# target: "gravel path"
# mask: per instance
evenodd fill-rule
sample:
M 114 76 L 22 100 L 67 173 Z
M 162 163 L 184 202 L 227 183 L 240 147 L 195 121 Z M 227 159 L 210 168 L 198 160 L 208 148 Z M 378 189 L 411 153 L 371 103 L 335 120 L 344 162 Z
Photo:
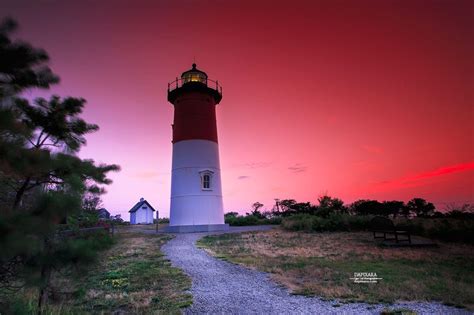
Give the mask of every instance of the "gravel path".
M 219 234 L 215 233 L 200 233 L 176 234 L 176 237 L 163 246 L 163 250 L 174 266 L 181 268 L 192 278 L 192 284 L 191 293 L 194 301 L 192 306 L 185 310 L 185 314 L 200 314 L 204 313 L 219 314 L 318 314 L 322 313 L 371 314 L 377 314 L 387 306 L 383 305 L 370 305 L 361 303 L 343 304 L 339 305 L 336 301 L 324 301 L 320 299 L 294 295 L 289 294 L 288 290 L 277 285 L 269 279 L 268 274 L 250 269 L 214 258 L 195 246 L 196 241 L 203 236 L 211 234 Z M 408 308 L 422 314 L 465 314 L 469 312 L 435 303 L 408 302 L 389 306 L 392 308 Z M 230 232 L 238 232 L 269 229 L 268 225 L 260 227 L 245 227 L 231 228 Z

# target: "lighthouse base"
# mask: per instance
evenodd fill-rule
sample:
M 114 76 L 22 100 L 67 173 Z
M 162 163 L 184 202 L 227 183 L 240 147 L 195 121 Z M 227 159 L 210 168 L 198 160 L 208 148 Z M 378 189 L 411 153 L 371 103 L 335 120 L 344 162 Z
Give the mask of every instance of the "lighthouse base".
M 169 226 L 162 230 L 168 233 L 189 233 L 204 232 L 225 231 L 229 230 L 229 224 L 212 224 L 210 225 L 183 225 Z

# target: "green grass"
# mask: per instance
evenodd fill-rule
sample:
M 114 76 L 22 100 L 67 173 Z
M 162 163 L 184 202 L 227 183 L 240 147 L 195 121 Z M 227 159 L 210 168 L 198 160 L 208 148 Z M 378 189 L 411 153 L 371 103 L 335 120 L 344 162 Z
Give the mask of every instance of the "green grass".
M 114 313 L 143 314 L 155 313 L 180 314 L 182 308 L 192 305 L 192 296 L 186 292 L 191 286 L 190 278 L 179 269 L 171 266 L 170 262 L 166 260 L 160 250 L 161 246 L 171 239 L 171 236 L 128 233 L 119 233 L 116 243 L 110 250 L 106 251 L 98 262 L 79 273 L 70 273 L 56 274 L 53 282 L 58 293 L 55 298 L 50 298 L 46 311 L 47 314 L 80 314 L 101 313 L 110 314 Z M 14 312 L 18 314 L 36 314 L 35 292 L 28 290 L 23 290 L 12 298 Z
M 169 236 L 157 235 L 135 235 L 122 235 L 122 244 L 117 250 L 112 250 L 105 260 L 92 272 L 83 284 L 84 297 L 78 301 L 76 307 L 87 312 L 98 311 L 104 312 L 123 311 L 137 313 L 163 312 L 168 313 L 179 313 L 181 308 L 188 306 L 192 303 L 192 297 L 185 292 L 191 285 L 190 279 L 180 270 L 171 266 L 170 262 L 164 258 L 160 250 L 161 246 L 171 238 Z
M 276 281 L 291 289 L 293 293 L 311 296 L 315 295 L 330 299 L 340 299 L 344 302 L 364 301 L 371 303 L 385 302 L 389 303 L 400 300 L 439 301 L 450 305 L 461 306 L 473 309 L 474 303 L 474 261 L 472 245 L 441 244 L 440 248 L 429 249 L 413 248 L 380 248 L 371 239 L 369 233 L 300 233 L 281 231 L 264 232 L 207 236 L 198 241 L 199 245 L 218 257 L 222 257 L 229 261 L 271 273 Z M 376 283 L 367 284 L 355 283 L 350 279 L 355 272 L 374 272 L 383 279 Z

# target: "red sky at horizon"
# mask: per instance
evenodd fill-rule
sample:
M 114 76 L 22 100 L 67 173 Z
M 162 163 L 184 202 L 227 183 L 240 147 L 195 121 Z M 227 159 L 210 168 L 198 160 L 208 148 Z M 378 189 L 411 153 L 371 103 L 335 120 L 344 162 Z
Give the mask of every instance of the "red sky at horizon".
M 0 3 L 0 16 L 13 16 L 21 25 L 17 36 L 47 50 L 51 58 L 51 67 L 61 78 L 60 84 L 45 92 L 31 91 L 28 96 L 47 96 L 53 94 L 82 97 L 88 101 L 83 118 L 100 126 L 99 132 L 88 136 L 88 144 L 79 155 L 101 162 L 119 164 L 123 171 L 110 175 L 114 182 L 103 197 L 105 207 L 115 214 L 121 213 L 128 221 L 128 210 L 143 196 L 164 216 L 169 216 L 172 105 L 166 101 L 167 83 L 189 68 L 195 57 L 198 67 L 223 85 L 223 100 L 217 108 L 220 152 L 225 210 L 245 213 L 253 202 L 260 201 L 270 210 L 275 198 L 316 202 L 318 196 L 325 193 L 341 198 L 347 203 L 358 199 L 405 200 L 421 196 L 441 208 L 450 203 L 474 203 L 474 40 L 474 5 L 472 1 L 234 1 L 94 1 L 47 1 L 5 0 Z

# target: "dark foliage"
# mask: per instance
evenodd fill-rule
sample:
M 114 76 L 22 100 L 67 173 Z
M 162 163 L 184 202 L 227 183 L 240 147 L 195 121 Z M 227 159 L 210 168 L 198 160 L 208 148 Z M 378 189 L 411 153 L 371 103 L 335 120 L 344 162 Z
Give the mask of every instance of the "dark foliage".
M 435 206 L 432 204 L 421 198 L 414 198 L 407 203 L 406 208 L 408 213 L 414 216 L 421 217 L 430 217 L 434 215 L 435 211 Z
M 333 214 L 323 217 L 305 214 L 300 214 L 285 218 L 282 221 L 282 227 L 285 229 L 295 231 L 319 232 L 330 231 L 351 231 L 368 230 L 370 227 L 370 221 L 373 216 L 354 216 L 347 214 Z
M 351 204 L 350 209 L 351 213 L 358 215 L 381 215 L 385 216 L 388 215 L 383 206 L 383 204 L 375 200 L 358 200 Z
M 250 214 L 244 215 L 246 216 L 239 215 L 235 212 L 230 212 L 225 215 L 225 223 L 226 223 L 232 226 L 244 226 L 261 225 L 276 224 L 280 224 L 281 222 L 281 217 L 265 218 L 258 217 Z
M 387 201 L 381 202 L 374 200 L 358 200 L 351 204 L 349 208 L 350 212 L 356 215 L 369 215 L 390 216 L 394 218 L 401 216 L 406 217 L 431 217 L 435 215 L 435 209 L 434 205 L 421 198 L 414 198 L 405 205 L 403 201 Z
M 8 19 L 0 23 L 0 197 L 0 293 L 5 293 L 23 286 L 32 286 L 39 289 L 38 309 L 41 313 L 51 289 L 50 280 L 53 274 L 65 267 L 77 266 L 91 261 L 100 249 L 110 242 L 108 235 L 93 235 L 81 233 L 66 233 L 66 231 L 100 223 L 90 211 L 83 209 L 83 196 L 88 195 L 97 196 L 104 191 L 102 186 L 112 183 L 106 173 L 120 169 L 115 165 L 96 165 L 93 160 L 84 160 L 75 155 L 85 142 L 85 135 L 98 129 L 97 125 L 89 124 L 79 117 L 86 101 L 79 98 L 53 96 L 48 100 L 39 97 L 33 102 L 19 97 L 19 93 L 29 88 L 46 88 L 60 80 L 47 65 L 49 58 L 46 52 L 23 42 L 11 40 L 10 35 L 17 27 L 14 21 Z M 62 224 L 67 217 L 70 224 L 65 228 Z M 6 305 L 1 302 L 0 309 Z
M 349 211 L 348 210 L 344 205 L 343 201 L 341 199 L 335 198 L 330 197 L 330 196 L 325 195 L 318 198 L 319 205 L 316 207 L 312 206 L 317 211 L 314 211 L 314 214 L 315 214 L 322 217 L 327 217 L 332 214 L 341 214 L 346 213 Z M 313 213 L 311 212 L 308 213 Z
M 314 205 L 309 202 L 297 202 L 293 199 L 276 200 L 276 203 L 272 211 L 266 217 L 287 217 L 298 214 L 306 214 L 315 215 L 323 217 L 326 217 L 333 213 L 339 213 L 337 214 L 347 213 L 348 209 L 344 205 L 343 201 L 339 199 L 325 195 L 318 198 L 318 205 Z
M 389 216 L 391 216 L 394 218 L 401 216 L 407 217 L 408 213 L 404 202 L 402 201 L 384 201 L 382 204 L 382 214 Z
M 420 218 L 409 219 L 405 219 L 398 221 L 398 226 L 409 231 L 414 234 L 450 242 L 460 242 L 470 244 L 474 244 L 474 220 L 467 220 L 447 217 L 441 218 L 430 218 L 418 217 Z
M 12 40 L 11 36 L 18 27 L 16 22 L 12 18 L 7 18 L 0 22 L 0 99 L 16 95 L 28 88 L 48 88 L 52 84 L 59 82 L 59 77 L 53 73 L 47 65 L 49 58 L 48 54 L 42 49 L 37 48 L 27 43 L 17 40 Z

